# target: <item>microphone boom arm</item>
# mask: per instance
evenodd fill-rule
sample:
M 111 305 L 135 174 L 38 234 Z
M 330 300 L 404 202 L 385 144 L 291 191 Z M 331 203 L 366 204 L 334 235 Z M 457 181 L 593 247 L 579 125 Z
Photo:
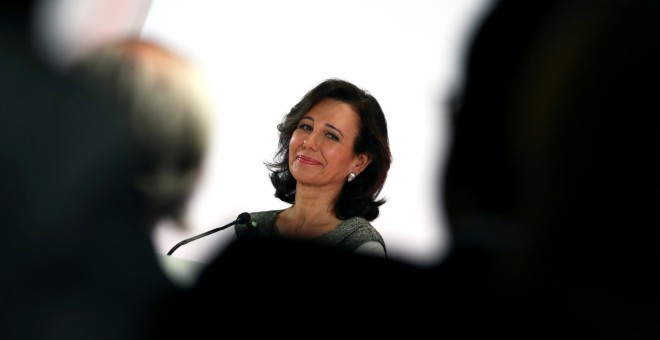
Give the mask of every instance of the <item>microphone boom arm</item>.
M 171 248 L 167 254 L 169 257 L 175 250 L 181 246 L 200 238 L 211 234 L 216 232 L 227 228 L 235 224 L 240 223 L 244 224 L 249 222 L 251 217 L 249 213 L 245 212 L 239 215 L 237 219 L 224 226 L 212 229 L 201 234 L 185 239 L 181 241 Z

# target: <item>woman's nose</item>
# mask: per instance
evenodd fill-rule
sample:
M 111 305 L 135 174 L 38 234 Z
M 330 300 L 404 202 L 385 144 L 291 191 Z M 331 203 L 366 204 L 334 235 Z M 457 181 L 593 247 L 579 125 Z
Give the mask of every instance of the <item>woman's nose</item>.
M 315 150 L 317 149 L 316 136 L 314 133 L 312 133 L 305 138 L 303 142 L 303 147 L 310 149 Z

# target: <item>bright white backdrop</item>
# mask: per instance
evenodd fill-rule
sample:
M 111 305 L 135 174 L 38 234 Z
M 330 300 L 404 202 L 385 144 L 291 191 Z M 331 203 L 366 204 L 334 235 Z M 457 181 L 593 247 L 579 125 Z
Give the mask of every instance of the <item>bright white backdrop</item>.
M 164 254 L 179 241 L 231 222 L 241 213 L 287 207 L 275 197 L 263 161 L 272 160 L 278 141 L 276 126 L 293 105 L 318 82 L 331 77 L 343 78 L 369 91 L 378 99 L 387 117 L 393 161 L 382 195 L 389 201 L 381 207 L 381 215 L 372 223 L 384 237 L 391 258 L 423 266 L 434 264 L 441 260 L 451 242 L 437 192 L 449 135 L 444 102 L 452 89 L 460 83 L 460 63 L 474 25 L 490 4 L 490 0 L 390 0 L 338 0 L 331 2 L 300 0 L 259 0 L 237 1 L 200 0 L 153 0 L 141 33 L 143 37 L 157 40 L 181 52 L 198 64 L 206 76 L 214 105 L 214 134 L 204 173 L 187 213 L 189 228 L 183 231 L 166 222 L 160 224 L 153 235 L 157 252 Z M 234 235 L 230 228 L 189 243 L 177 249 L 173 256 L 204 263 L 223 249 Z

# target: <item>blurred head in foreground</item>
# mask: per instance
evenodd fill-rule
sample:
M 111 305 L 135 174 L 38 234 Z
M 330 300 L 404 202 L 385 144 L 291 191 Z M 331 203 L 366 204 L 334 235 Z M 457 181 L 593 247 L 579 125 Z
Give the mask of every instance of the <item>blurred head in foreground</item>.
M 660 225 L 658 217 L 660 198 L 660 127 L 658 115 L 648 111 L 656 105 L 653 81 L 658 78 L 658 52 L 654 46 L 659 32 L 660 3 L 656 1 L 635 0 L 631 1 L 538 1 L 532 2 L 500 1 L 475 33 L 465 65 L 465 85 L 457 99 L 453 119 L 453 138 L 443 183 L 447 213 L 454 236 L 454 251 L 469 253 L 488 271 L 487 276 L 498 290 L 521 296 L 532 296 L 561 305 L 562 317 L 569 316 L 591 327 L 628 335 L 658 332 L 652 319 L 658 316 L 657 306 L 660 301 L 654 269 L 660 261 Z
M 180 225 L 185 226 L 183 217 L 187 202 L 198 180 L 208 145 L 211 110 L 205 84 L 194 64 L 171 49 L 155 42 L 137 38 L 128 38 L 103 44 L 78 60 L 71 69 L 115 99 L 124 110 L 120 113 L 141 156 L 141 168 L 134 178 L 134 183 L 139 193 L 146 198 L 148 206 L 147 219 L 155 223 L 160 218 L 172 218 Z

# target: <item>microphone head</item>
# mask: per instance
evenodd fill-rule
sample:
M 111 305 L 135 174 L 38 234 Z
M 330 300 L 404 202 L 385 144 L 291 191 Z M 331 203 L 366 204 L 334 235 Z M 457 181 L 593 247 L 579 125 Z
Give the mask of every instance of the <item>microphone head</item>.
M 249 223 L 251 219 L 251 215 L 249 213 L 245 212 L 242 213 L 237 216 L 237 223 L 241 224 L 245 224 Z

